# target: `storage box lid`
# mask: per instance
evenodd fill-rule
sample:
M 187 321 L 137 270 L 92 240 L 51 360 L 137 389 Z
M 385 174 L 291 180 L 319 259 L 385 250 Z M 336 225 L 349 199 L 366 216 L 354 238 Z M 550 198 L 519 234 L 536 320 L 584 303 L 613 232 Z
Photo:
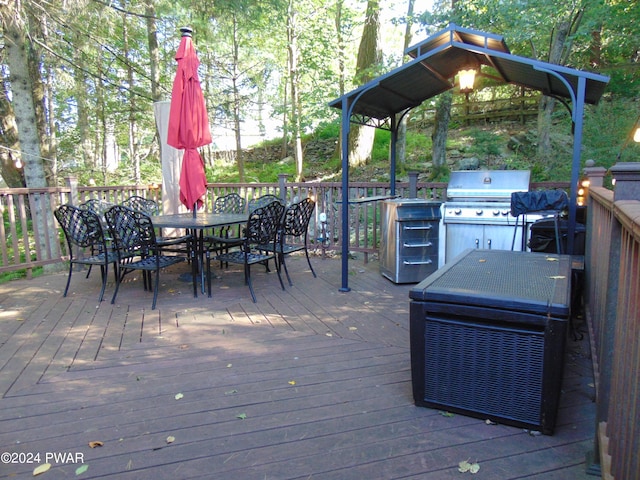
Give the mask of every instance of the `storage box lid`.
M 549 315 L 555 318 L 568 318 L 570 311 L 571 256 L 565 255 L 495 250 L 484 250 L 472 249 L 464 252 L 450 263 L 441 268 L 413 288 L 409 295 L 411 299 L 421 301 L 459 304 L 529 313 Z

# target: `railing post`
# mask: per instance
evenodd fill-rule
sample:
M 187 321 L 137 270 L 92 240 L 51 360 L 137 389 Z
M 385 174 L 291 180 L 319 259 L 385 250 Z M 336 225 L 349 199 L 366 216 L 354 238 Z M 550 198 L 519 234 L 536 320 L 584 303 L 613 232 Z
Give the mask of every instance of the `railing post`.
M 607 172 L 604 167 L 586 166 L 583 171 L 585 176 L 589 181 L 589 187 L 603 187 L 604 183 L 604 178 Z
M 409 198 L 417 198 L 417 188 L 418 172 L 413 171 L 415 172 L 408 172 L 409 180 Z
M 79 204 L 78 195 L 78 182 L 77 177 L 73 176 L 68 176 L 64 178 L 67 186 L 70 190 L 70 194 L 69 203 L 76 206 Z
M 632 162 L 622 162 L 616 164 L 609 169 L 615 181 L 614 192 L 614 201 L 625 200 L 640 200 L 640 163 Z
M 280 197 L 285 204 L 287 203 L 286 200 L 286 192 L 287 188 L 286 184 L 286 180 L 289 175 L 289 174 L 280 173 L 278 176 L 279 191 Z

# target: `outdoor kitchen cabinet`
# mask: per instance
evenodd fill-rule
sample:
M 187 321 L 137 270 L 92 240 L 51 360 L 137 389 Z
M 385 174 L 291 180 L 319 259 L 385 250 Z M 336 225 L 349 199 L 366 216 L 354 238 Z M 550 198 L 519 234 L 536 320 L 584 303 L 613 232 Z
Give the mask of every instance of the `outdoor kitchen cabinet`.
M 449 223 L 446 227 L 447 231 L 446 244 L 446 262 L 450 261 L 467 249 L 512 250 L 512 242 L 514 245 L 514 250 L 521 250 L 522 236 L 522 228 L 515 228 L 515 221 L 512 227 L 501 225 L 461 224 Z M 515 233 L 515 243 L 512 241 Z
M 438 268 L 438 245 L 441 202 L 432 201 L 415 198 L 409 199 L 401 199 L 383 201 L 381 211 L 381 235 L 379 255 L 380 263 L 380 271 L 382 275 L 395 283 L 419 283 Z
M 506 251 L 469 249 L 410 290 L 410 341 L 413 394 L 416 405 L 459 413 L 551 434 L 554 430 L 561 388 L 565 342 L 571 302 L 571 257 L 566 255 Z

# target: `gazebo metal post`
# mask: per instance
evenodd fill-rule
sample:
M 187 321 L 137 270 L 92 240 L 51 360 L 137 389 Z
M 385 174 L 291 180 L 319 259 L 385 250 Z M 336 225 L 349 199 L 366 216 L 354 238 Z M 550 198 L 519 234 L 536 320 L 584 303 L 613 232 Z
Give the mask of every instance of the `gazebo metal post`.
M 348 97 L 343 97 L 342 114 L 342 150 L 342 213 L 342 228 L 341 249 L 342 285 L 339 291 L 344 292 L 349 292 L 348 281 L 348 266 L 349 244 L 350 239 L 349 224 L 349 163 L 348 159 L 350 127 L 351 107 L 349 104 Z M 353 106 L 357 101 L 357 97 L 352 103 Z

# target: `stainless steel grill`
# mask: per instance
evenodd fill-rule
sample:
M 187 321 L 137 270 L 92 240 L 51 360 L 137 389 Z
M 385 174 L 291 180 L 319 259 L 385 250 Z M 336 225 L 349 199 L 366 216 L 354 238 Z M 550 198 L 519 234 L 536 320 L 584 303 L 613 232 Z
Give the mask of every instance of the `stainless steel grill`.
M 530 172 L 519 170 L 497 170 L 493 171 L 452 171 L 447 191 L 447 200 L 442 207 L 442 225 L 439 244 L 439 266 L 444 265 L 468 248 L 508 250 L 523 251 L 522 229 L 516 229 L 516 218 L 511 213 L 511 193 L 516 192 L 525 192 L 529 190 Z M 540 218 L 540 215 L 528 215 L 524 220 L 525 226 Z

